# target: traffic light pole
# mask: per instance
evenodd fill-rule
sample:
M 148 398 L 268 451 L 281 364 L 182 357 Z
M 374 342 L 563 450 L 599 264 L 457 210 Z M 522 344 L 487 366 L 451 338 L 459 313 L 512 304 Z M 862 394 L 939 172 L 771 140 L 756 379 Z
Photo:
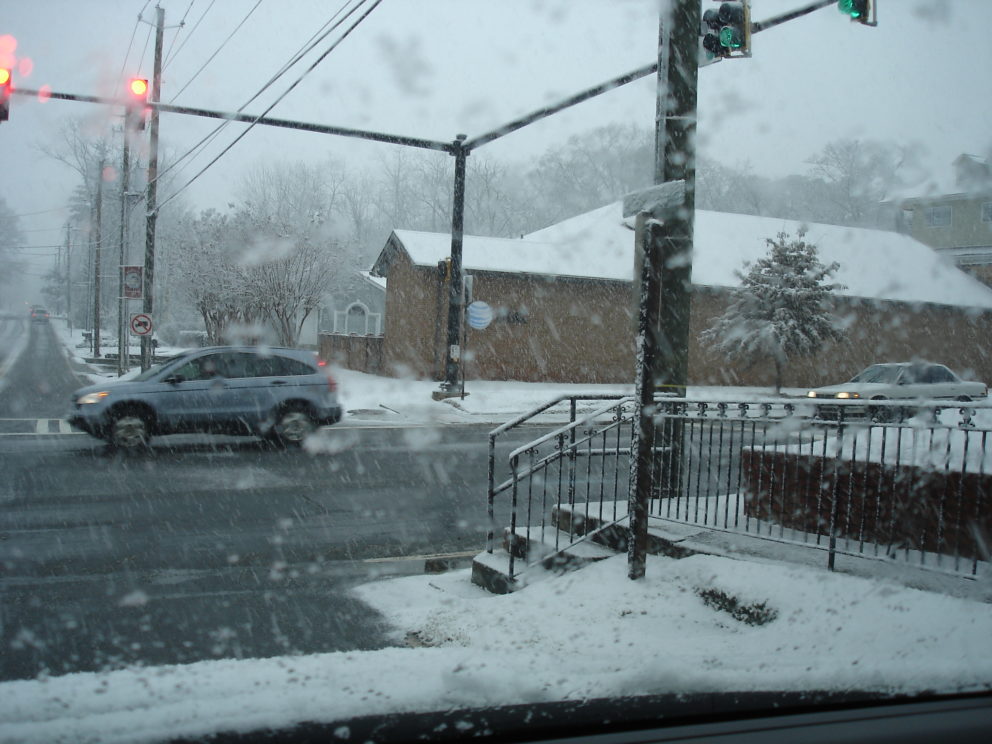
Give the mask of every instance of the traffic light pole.
M 638 318 L 636 387 L 637 426 L 634 434 L 629 505 L 628 577 L 635 580 L 645 576 L 649 505 L 651 496 L 670 496 L 677 492 L 683 433 L 676 420 L 660 428 L 656 423 L 655 394 L 659 389 L 685 396 L 688 370 L 688 346 L 693 240 L 696 108 L 698 71 L 698 31 L 701 25 L 699 0 L 673 0 L 671 16 L 660 19 L 656 122 L 655 185 L 669 184 L 678 195 L 677 206 L 665 211 L 663 220 L 644 224 L 644 214 L 638 215 L 638 240 L 643 241 L 641 265 L 635 267 L 635 278 L 640 278 L 641 290 Z M 666 35 L 666 20 L 671 29 Z
M 159 112 L 157 108 L 152 108 L 150 120 L 150 129 L 147 194 L 146 199 L 146 237 L 143 278 L 143 312 L 154 320 L 154 279 L 155 245 L 157 214 L 157 185 L 159 130 Z M 157 17 L 152 98 L 156 101 L 161 100 L 161 80 L 164 26 L 164 9 L 157 6 Z M 153 348 L 151 334 L 141 335 L 141 367 L 143 371 L 148 369 L 152 364 Z
M 462 256 L 463 248 L 465 188 L 467 159 L 469 152 L 464 146 L 466 135 L 459 134 L 452 145 L 455 163 L 452 211 L 451 258 L 451 268 L 449 280 L 449 297 L 447 321 L 447 345 L 444 380 L 442 384 L 442 396 L 461 394 L 459 376 L 462 350 L 459 344 L 463 319 Z

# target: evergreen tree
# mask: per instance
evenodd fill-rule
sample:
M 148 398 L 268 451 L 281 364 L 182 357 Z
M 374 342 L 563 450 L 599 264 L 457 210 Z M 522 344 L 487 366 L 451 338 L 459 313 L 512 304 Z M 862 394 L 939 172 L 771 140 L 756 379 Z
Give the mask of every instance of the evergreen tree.
M 832 310 L 834 291 L 845 287 L 827 280 L 840 267 L 836 262 L 826 265 L 820 262 L 816 245 L 804 240 L 807 231 L 801 227 L 794 238 L 782 231 L 773 239 L 766 239 L 769 249 L 768 254 L 754 263 L 746 262 L 743 271 L 736 272 L 741 282 L 729 306 L 700 336 L 700 340 L 732 359 L 750 363 L 769 358 L 775 366 L 775 391 L 780 392 L 784 368 L 792 358 L 815 355 L 827 341 L 841 340 L 843 334 Z

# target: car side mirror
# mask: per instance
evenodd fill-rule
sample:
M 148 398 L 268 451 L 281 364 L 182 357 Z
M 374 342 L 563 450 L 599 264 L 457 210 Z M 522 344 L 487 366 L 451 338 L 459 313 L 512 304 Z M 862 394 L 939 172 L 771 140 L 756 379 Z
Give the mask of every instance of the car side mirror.
M 181 375 L 176 374 L 165 378 L 165 382 L 175 385 L 187 380 Z

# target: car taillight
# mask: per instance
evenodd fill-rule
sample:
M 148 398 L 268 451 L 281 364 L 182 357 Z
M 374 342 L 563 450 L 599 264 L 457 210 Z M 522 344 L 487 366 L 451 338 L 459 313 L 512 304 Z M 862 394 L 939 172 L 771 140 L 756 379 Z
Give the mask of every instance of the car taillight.
M 319 358 L 318 355 L 317 362 L 318 367 L 324 370 L 326 375 L 330 392 L 336 392 L 337 388 L 337 381 L 332 377 L 327 360 Z

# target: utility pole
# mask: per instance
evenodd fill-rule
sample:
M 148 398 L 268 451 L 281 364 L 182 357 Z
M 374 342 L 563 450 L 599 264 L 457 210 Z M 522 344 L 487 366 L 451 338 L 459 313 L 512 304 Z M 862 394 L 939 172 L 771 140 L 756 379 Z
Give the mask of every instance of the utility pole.
M 681 461 L 682 429 L 676 421 L 660 429 L 656 426 L 654 394 L 659 388 L 684 397 L 687 383 L 693 237 L 695 165 L 696 91 L 698 76 L 698 34 L 701 23 L 699 0 L 673 0 L 671 17 L 660 20 L 656 124 L 655 180 L 653 215 L 661 220 L 648 222 L 646 213 L 638 216 L 637 240 L 643 241 L 643 257 L 635 269 L 635 281 L 640 277 L 641 293 L 639 309 L 637 391 L 638 422 L 632 443 L 631 486 L 628 509 L 629 519 L 628 576 L 633 580 L 645 576 L 649 500 L 653 495 L 672 496 L 677 488 Z M 663 469 L 661 459 L 667 459 L 668 467 Z
M 143 312 L 153 319 L 154 299 L 153 294 L 154 286 L 155 237 L 157 214 L 157 180 L 159 125 L 159 109 L 153 106 L 150 121 L 150 132 L 146 206 L 146 238 L 144 264 Z M 161 101 L 161 76 L 165 12 L 162 7 L 156 6 L 157 15 L 152 97 L 155 102 Z M 150 334 L 141 337 L 141 367 L 143 371 L 151 367 L 153 347 Z
M 106 163 L 102 155 L 98 167 L 95 212 L 95 222 L 94 275 L 94 305 L 93 354 L 98 359 L 100 355 L 101 311 L 101 272 L 102 234 L 101 230 L 102 210 L 103 172 Z
M 64 265 L 65 273 L 66 308 L 67 326 L 71 334 L 72 329 L 71 294 L 71 268 L 70 257 L 71 253 L 70 226 L 68 221 L 65 226 L 66 231 L 65 242 L 65 261 Z
M 128 117 L 126 113 L 124 118 L 122 152 L 122 168 L 119 180 L 120 190 L 119 266 L 118 271 L 118 361 L 117 368 L 118 376 L 122 376 L 128 369 L 128 365 L 127 304 L 124 289 L 124 268 L 126 261 L 127 221 L 128 212 L 126 203 L 129 180 L 129 140 Z
M 667 223 L 665 233 L 671 243 L 669 253 L 660 266 L 662 287 L 661 345 L 655 382 L 683 397 L 687 383 L 690 303 L 695 198 L 695 142 L 698 70 L 698 31 L 700 24 L 700 5 L 698 0 L 674 0 L 673 5 L 671 34 L 668 40 L 667 95 L 659 98 L 659 108 L 664 107 L 664 116 L 659 120 L 657 130 L 655 183 L 681 180 L 685 185 L 684 208 L 678 218 Z

